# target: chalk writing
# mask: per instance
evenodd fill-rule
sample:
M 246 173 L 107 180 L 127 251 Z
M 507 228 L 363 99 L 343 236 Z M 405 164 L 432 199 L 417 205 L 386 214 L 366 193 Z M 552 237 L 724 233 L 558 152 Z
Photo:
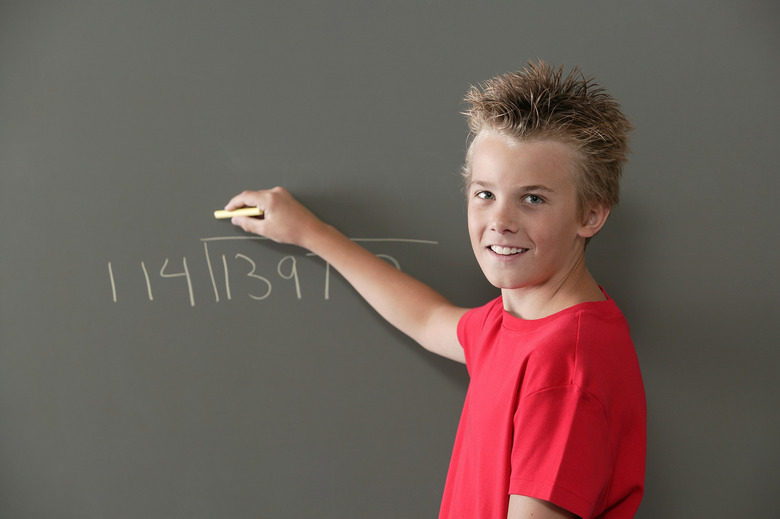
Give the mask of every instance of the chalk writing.
M 242 252 L 222 252 L 216 244 L 232 241 L 265 240 L 268 238 L 250 236 L 246 237 L 222 237 L 200 238 L 203 245 L 203 257 L 208 274 L 214 302 L 231 301 L 237 295 L 248 300 L 261 301 L 268 299 L 272 294 L 275 285 L 284 282 L 299 300 L 303 298 L 302 278 L 311 279 L 313 275 L 300 272 L 298 257 L 288 254 L 276 261 L 275 272 L 266 270 L 260 266 L 266 264 L 270 258 L 266 254 L 260 260 Z M 161 281 L 180 278 L 184 281 L 185 294 L 191 307 L 197 306 L 192 273 L 186 256 L 182 256 L 180 266 L 174 266 L 168 256 L 164 259 L 157 275 L 150 274 L 146 261 L 140 261 L 140 273 L 133 284 L 141 283 L 145 286 L 147 299 L 151 302 L 155 301 L 155 288 Z M 124 273 L 116 272 L 116 265 L 108 260 L 107 265 L 111 299 L 115 304 L 120 300 L 122 287 L 127 285 Z M 438 245 L 437 241 L 396 238 L 352 238 L 354 242 L 379 243 L 392 243 L 406 245 Z M 325 261 L 324 276 L 321 280 L 323 289 L 322 296 L 324 300 L 330 300 L 330 283 L 331 271 L 330 264 Z M 376 256 L 387 261 L 400 270 L 402 264 L 394 257 L 385 253 L 377 253 Z M 317 257 L 312 253 L 305 253 L 302 248 L 301 257 Z M 240 288 L 237 294 L 235 288 Z
M 166 273 L 165 271 L 168 264 L 168 258 L 166 258 L 164 263 L 160 271 L 160 276 L 164 278 L 168 278 L 185 277 L 188 285 L 190 306 L 195 306 L 193 291 L 192 287 L 192 283 L 189 271 L 187 265 L 186 257 L 183 257 L 182 261 L 183 265 L 183 272 L 177 273 Z
M 266 278 L 255 273 L 256 265 L 254 261 L 246 255 L 240 254 L 236 254 L 236 258 L 243 259 L 251 265 L 251 270 L 245 275 L 248 277 L 260 280 L 267 285 L 267 291 L 262 295 L 249 294 L 249 297 L 255 300 L 261 300 L 265 299 L 270 295 L 272 288 L 271 282 Z M 227 273 L 228 272 L 225 259 L 225 255 L 223 253 L 223 265 L 225 265 L 225 279 L 229 277 Z M 216 289 L 215 281 L 212 274 L 212 283 L 215 287 L 215 292 L 218 302 L 218 293 Z M 229 293 L 229 288 L 225 290 Z M 228 287 L 227 282 L 225 287 Z M 228 300 L 230 297 L 228 294 Z
M 111 286 L 112 292 L 112 298 L 114 302 L 117 302 L 117 298 L 116 287 L 113 272 L 112 265 L 110 261 L 108 263 L 108 269 Z

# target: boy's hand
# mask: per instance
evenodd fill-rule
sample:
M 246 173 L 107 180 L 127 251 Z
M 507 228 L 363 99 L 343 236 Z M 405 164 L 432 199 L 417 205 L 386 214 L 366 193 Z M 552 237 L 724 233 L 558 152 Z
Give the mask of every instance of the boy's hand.
M 284 188 L 277 187 L 271 190 L 251 191 L 245 191 L 231 199 L 224 209 L 233 210 L 245 207 L 257 207 L 263 211 L 263 217 L 234 216 L 230 222 L 248 232 L 267 237 L 274 241 L 306 247 L 307 238 L 314 233 L 325 224 L 289 194 Z

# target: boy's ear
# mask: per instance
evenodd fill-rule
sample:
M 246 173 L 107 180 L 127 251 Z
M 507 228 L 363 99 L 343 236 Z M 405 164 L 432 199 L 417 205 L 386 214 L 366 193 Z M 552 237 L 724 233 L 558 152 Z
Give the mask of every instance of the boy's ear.
M 585 238 L 591 238 L 603 227 L 610 213 L 610 207 L 603 204 L 593 204 L 587 211 L 584 216 L 583 222 L 579 232 L 579 235 Z

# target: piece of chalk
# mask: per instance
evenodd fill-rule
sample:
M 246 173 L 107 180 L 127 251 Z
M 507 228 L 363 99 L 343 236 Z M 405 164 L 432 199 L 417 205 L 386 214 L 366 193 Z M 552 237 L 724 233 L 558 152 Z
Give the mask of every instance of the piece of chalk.
M 234 216 L 263 216 L 263 211 L 256 207 L 246 207 L 238 209 L 232 211 L 220 210 L 214 211 L 214 217 L 218 219 L 232 218 Z

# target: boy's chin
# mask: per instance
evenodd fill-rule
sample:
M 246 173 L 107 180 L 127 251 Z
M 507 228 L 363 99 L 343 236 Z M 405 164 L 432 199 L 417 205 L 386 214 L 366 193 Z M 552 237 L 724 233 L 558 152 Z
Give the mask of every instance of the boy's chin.
M 496 288 L 502 291 L 508 291 L 525 288 L 525 284 L 519 282 L 515 280 L 510 280 L 499 278 L 486 277 L 489 283 Z

